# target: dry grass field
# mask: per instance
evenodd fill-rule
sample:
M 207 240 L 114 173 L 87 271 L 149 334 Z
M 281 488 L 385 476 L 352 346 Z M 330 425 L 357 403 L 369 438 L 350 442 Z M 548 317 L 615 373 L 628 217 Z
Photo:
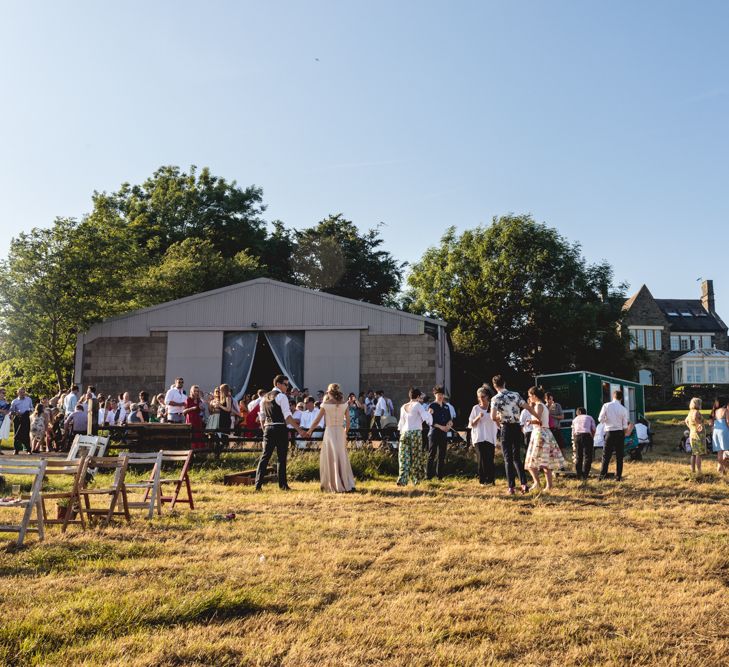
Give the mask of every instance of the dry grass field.
M 673 450 L 681 428 L 659 425 L 658 444 L 644 462 L 627 464 L 623 483 L 589 481 L 586 486 L 561 478 L 552 494 L 507 497 L 503 481 L 488 489 L 465 477 L 401 490 L 390 477 L 364 481 L 354 495 L 323 495 L 315 482 L 292 482 L 295 491 L 285 494 L 272 487 L 255 496 L 250 487 L 224 487 L 221 475 L 240 464 L 232 461 L 206 465 L 194 474 L 198 508 L 84 533 L 72 528 L 64 538 L 55 526 L 41 545 L 31 536 L 22 551 L 0 545 L 0 663 L 7 665 L 283 665 L 287 666 L 410 665 L 725 665 L 729 663 L 729 482 L 717 477 L 708 458 L 702 479 L 690 474 L 685 456 Z M 237 514 L 233 521 L 219 519 L 227 511 Z

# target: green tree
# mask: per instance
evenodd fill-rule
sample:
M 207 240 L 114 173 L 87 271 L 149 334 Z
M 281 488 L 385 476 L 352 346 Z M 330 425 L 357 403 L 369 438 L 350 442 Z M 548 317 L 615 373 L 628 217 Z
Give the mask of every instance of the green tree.
M 242 250 L 248 250 L 252 257 L 260 257 L 267 241 L 267 230 L 261 216 L 265 209 L 262 190 L 255 186 L 240 188 L 235 181 L 229 182 L 220 177 L 213 176 L 208 168 L 201 169 L 199 173 L 193 164 L 188 173 L 175 166 L 162 166 L 141 185 L 123 184 L 118 191 L 110 194 L 95 192 L 93 198 L 94 210 L 112 209 L 125 221 L 139 245 L 143 247 L 152 260 L 161 258 L 169 247 L 188 238 L 198 238 L 208 240 L 216 250 L 230 259 Z
M 355 225 L 340 214 L 336 214 L 324 219 L 314 227 L 294 232 L 295 246 L 291 263 L 294 281 L 302 286 L 376 304 L 393 305 L 401 284 L 404 265 L 400 263 L 388 252 L 380 248 L 383 242 L 378 229 L 373 229 L 361 234 Z
M 144 305 L 151 305 L 176 299 L 258 277 L 264 273 L 257 259 L 250 256 L 245 249 L 231 258 L 225 256 L 217 250 L 208 239 L 188 238 L 170 246 L 159 263 L 154 266 L 139 279 L 139 293 L 145 301 Z
M 98 320 L 137 306 L 132 293 L 126 291 L 124 276 L 134 272 L 138 262 L 138 255 L 123 226 L 99 212 L 96 216 L 79 221 L 69 218 L 58 218 L 49 229 L 34 229 L 11 240 L 8 258 L 0 263 L 0 336 L 4 343 L 0 351 L 0 359 L 8 380 L 26 383 L 36 391 L 50 391 L 67 386 L 72 377 L 76 335 Z
M 608 263 L 589 264 L 582 258 L 580 245 L 568 241 L 554 229 L 527 216 L 508 215 L 494 220 L 490 226 L 469 230 L 458 236 L 454 228 L 448 229 L 438 246 L 429 248 L 420 261 L 411 267 L 404 302 L 411 310 L 441 318 L 448 322 L 455 350 L 483 365 L 485 371 L 506 369 L 523 376 L 582 368 L 626 376 L 634 373 L 633 360 L 619 326 L 625 285 L 613 286 L 613 271 Z

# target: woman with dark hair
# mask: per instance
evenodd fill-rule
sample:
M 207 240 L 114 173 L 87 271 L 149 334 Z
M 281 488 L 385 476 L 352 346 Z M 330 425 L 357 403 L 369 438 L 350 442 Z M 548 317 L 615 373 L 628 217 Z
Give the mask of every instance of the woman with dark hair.
M 410 477 L 416 485 L 426 477 L 427 454 L 423 447 L 423 425 L 432 425 L 432 416 L 430 412 L 420 401 L 421 393 L 418 388 L 409 388 L 409 402 L 401 407 L 398 429 L 400 433 L 400 439 L 398 451 L 399 474 L 397 482 L 398 486 L 406 486 Z
M 729 415 L 729 402 L 725 397 L 720 397 L 715 400 L 712 408 L 711 415 L 713 422 L 712 449 L 717 455 L 717 471 L 724 476 L 729 468 L 729 427 L 728 423 Z
M 148 392 L 144 391 L 140 391 L 138 404 L 139 410 L 142 414 L 143 422 L 150 422 L 150 417 L 151 409 L 149 403 L 149 396 Z
M 546 482 L 546 490 L 553 489 L 552 471 L 561 469 L 566 465 L 560 449 L 549 427 L 549 411 L 544 402 L 545 394 L 543 388 L 534 386 L 528 390 L 529 401 L 537 416 L 532 422 L 534 426 L 525 459 L 525 468 L 529 470 L 534 482 L 529 490 L 540 490 L 538 474 L 540 470 L 544 471 Z
M 480 387 L 477 391 L 477 404 L 472 408 L 468 423 L 471 430 L 471 440 L 475 445 L 478 455 L 478 463 L 479 481 L 480 485 L 495 484 L 494 452 L 498 427 L 491 417 L 490 408 L 491 393 L 487 387 Z

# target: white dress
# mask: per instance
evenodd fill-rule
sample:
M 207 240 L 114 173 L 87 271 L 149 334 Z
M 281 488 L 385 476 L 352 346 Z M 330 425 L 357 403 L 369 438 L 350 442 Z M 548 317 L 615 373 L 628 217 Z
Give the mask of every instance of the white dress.
M 346 450 L 345 413 L 348 409 L 347 403 L 338 404 L 323 402 L 320 409 L 324 410 L 326 425 L 323 436 L 320 455 L 320 472 L 321 490 L 331 492 L 347 492 L 355 489 L 355 481 Z

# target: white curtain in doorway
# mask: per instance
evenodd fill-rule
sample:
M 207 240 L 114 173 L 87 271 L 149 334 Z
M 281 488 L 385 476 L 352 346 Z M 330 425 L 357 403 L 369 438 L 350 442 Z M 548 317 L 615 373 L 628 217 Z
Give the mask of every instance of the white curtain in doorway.
M 230 332 L 224 334 L 223 347 L 223 357 L 222 382 L 228 384 L 235 399 L 237 402 L 244 395 L 247 389 L 255 357 L 258 336 L 258 332 Z
M 304 365 L 304 339 L 305 335 L 303 331 L 286 331 L 282 332 L 264 332 L 276 360 L 282 371 L 289 379 L 293 387 L 301 389 L 303 385 Z

